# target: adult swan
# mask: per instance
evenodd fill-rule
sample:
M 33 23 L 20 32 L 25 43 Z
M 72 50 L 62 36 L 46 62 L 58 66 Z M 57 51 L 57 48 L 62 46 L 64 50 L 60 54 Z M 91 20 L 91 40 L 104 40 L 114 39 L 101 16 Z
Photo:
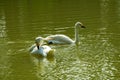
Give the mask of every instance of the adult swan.
M 36 57 L 42 57 L 53 56 L 53 54 L 55 50 L 50 48 L 50 47 L 46 45 L 42 45 L 43 41 L 41 37 L 37 37 L 35 40 L 35 44 L 31 46 L 29 50 L 31 54 L 32 55 Z
M 47 44 L 62 44 L 60 45 L 64 44 L 62 45 L 67 44 L 78 44 L 79 42 L 79 28 L 85 28 L 85 26 L 82 26 L 84 25 L 80 22 L 76 22 L 75 25 L 75 40 L 73 40 L 69 37 L 65 35 L 61 34 L 51 35 L 45 38 L 41 38 L 44 39 L 45 42 L 47 42 Z

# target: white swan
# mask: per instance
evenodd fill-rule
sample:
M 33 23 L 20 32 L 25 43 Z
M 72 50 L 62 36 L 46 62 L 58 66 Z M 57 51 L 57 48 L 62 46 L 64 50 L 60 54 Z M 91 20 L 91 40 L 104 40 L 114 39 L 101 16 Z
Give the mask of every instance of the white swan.
M 66 35 L 58 34 L 49 36 L 45 38 L 41 38 L 46 42 L 48 43 L 46 44 L 74 44 L 72 43 L 78 44 L 79 42 L 79 28 L 85 28 L 85 26 L 82 26 L 84 25 L 80 22 L 76 22 L 75 25 L 75 40 L 73 40 L 67 36 Z
M 35 40 L 35 44 L 31 46 L 29 50 L 31 54 L 32 55 L 36 57 L 46 57 L 49 56 L 47 55 L 52 56 L 55 50 L 50 48 L 50 47 L 46 45 L 42 45 L 43 41 L 41 37 L 37 37 Z

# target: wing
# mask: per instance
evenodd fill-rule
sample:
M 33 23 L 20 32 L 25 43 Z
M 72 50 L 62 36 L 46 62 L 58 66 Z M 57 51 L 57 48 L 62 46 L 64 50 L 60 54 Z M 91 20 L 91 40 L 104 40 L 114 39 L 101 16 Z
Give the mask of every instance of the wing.
M 49 43 L 52 44 L 70 44 L 74 42 L 74 41 L 67 36 L 63 35 L 52 35 L 45 38 L 45 39 L 48 43 L 49 45 Z

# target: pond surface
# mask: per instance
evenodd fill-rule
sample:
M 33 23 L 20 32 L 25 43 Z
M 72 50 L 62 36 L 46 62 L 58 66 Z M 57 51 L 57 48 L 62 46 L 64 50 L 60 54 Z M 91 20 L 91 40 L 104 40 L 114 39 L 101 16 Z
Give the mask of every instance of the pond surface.
M 48 1 L 42 0 L 1 0 L 0 3 L 0 80 L 120 80 L 120 0 L 63 0 L 46 0 Z M 28 49 L 34 42 L 35 37 L 40 36 L 45 37 L 54 34 L 64 34 L 74 39 L 74 24 L 78 21 L 82 22 L 86 27 L 86 29 L 82 29 L 79 34 L 80 40 L 80 46 L 69 45 L 63 46 L 50 46 L 55 49 L 56 49 L 54 57 L 47 58 L 37 59 L 30 55 Z

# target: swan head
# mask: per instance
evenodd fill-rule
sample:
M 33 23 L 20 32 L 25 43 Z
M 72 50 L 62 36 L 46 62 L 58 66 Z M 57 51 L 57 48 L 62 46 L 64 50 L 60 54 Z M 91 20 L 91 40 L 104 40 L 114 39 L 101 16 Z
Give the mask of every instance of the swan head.
M 75 26 L 80 26 L 82 28 L 86 28 L 81 22 L 77 22 L 76 21 Z
M 35 40 L 36 45 L 39 50 L 39 45 L 40 47 L 43 42 L 43 38 L 41 37 L 36 37 Z

